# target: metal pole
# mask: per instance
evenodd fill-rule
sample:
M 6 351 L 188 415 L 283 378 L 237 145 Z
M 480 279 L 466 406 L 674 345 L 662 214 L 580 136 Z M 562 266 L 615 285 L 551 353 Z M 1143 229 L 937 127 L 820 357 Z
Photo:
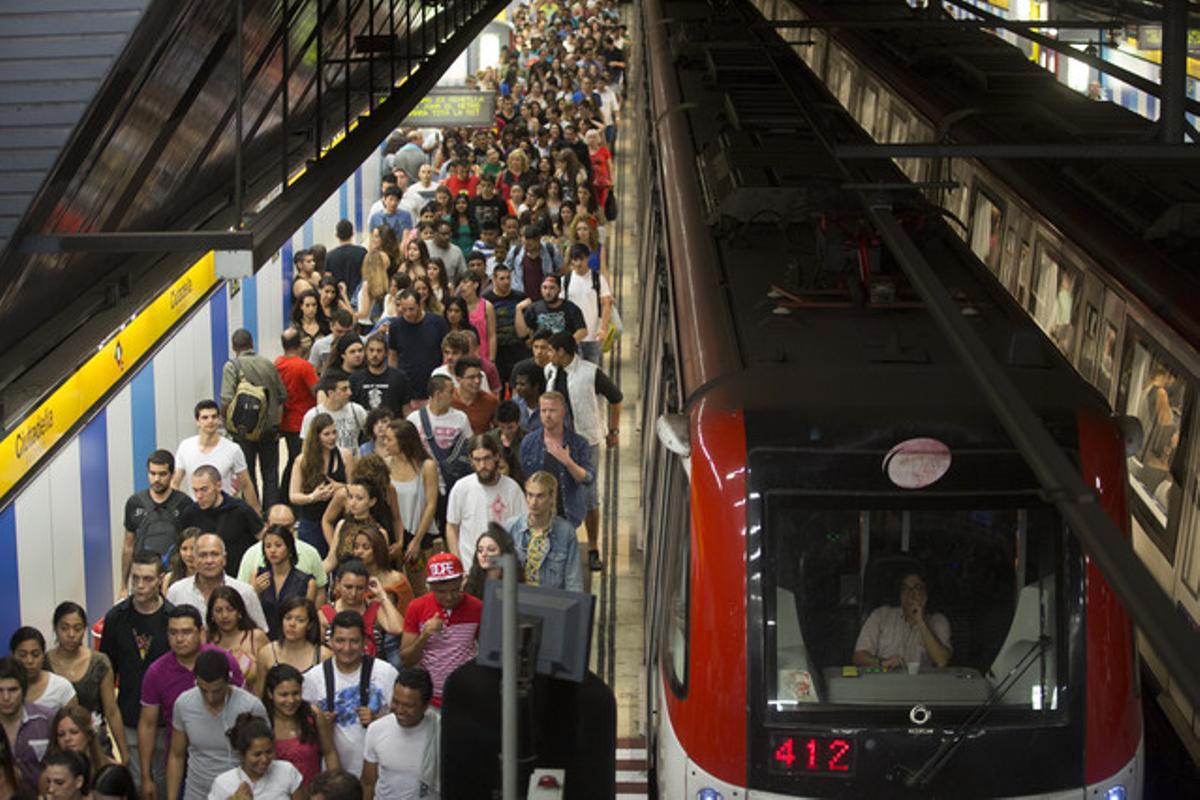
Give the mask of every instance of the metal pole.
M 518 668 L 517 615 L 517 560 L 515 554 L 509 553 L 501 557 L 502 577 L 502 675 L 501 679 L 502 695 L 502 787 L 504 800 L 516 800 L 518 776 L 518 729 L 517 698 Z
M 281 55 L 282 77 L 281 106 L 282 126 L 281 165 L 281 191 L 286 193 L 288 186 L 289 168 L 289 149 L 288 128 L 290 77 L 289 34 L 289 5 L 288 0 L 283 0 L 281 15 Z
M 317 19 L 316 24 L 316 85 L 315 89 L 316 105 L 314 117 L 315 123 L 314 139 L 315 159 L 320 159 L 321 155 L 323 128 L 322 122 L 324 111 L 322 104 L 324 68 L 323 45 L 324 14 L 323 7 L 323 0 L 316 0 Z
M 1187 57 L 1189 12 L 1187 0 L 1164 0 L 1162 34 L 1162 102 L 1160 122 L 1162 139 L 1166 144 L 1184 143 L 1185 108 L 1187 73 Z
M 1133 551 L 1123 534 L 1097 501 L 1093 490 L 1088 486 L 976 332 L 890 209 L 871 206 L 869 199 L 863 199 L 873 223 L 968 371 L 985 395 L 994 413 L 1019 449 L 1046 492 L 1114 590 L 1171 675 L 1172 681 L 1193 705 L 1200 703 L 1200 673 L 1195 667 L 1200 661 L 1200 635 L 1192 630 Z M 1125 487 L 1109 487 L 1113 491 L 1123 491 Z
M 235 32 L 236 44 L 235 48 L 236 68 L 235 93 L 235 150 L 234 203 L 236 218 L 236 228 L 241 229 L 243 222 L 243 129 L 244 71 L 243 0 L 235 0 Z

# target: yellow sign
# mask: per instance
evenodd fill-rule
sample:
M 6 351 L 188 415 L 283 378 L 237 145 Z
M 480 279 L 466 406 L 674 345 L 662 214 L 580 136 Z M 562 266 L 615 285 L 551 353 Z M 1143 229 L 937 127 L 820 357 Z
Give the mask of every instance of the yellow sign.
M 417 105 L 404 120 L 403 125 L 429 127 L 449 125 L 471 127 L 485 126 L 490 127 L 494 124 L 495 108 L 495 93 L 490 92 L 463 90 L 436 90 L 421 99 Z
M 187 272 L 119 330 L 0 442 L 0 504 L 8 500 L 7 495 L 41 460 L 127 373 L 217 282 L 212 252 L 190 266 Z

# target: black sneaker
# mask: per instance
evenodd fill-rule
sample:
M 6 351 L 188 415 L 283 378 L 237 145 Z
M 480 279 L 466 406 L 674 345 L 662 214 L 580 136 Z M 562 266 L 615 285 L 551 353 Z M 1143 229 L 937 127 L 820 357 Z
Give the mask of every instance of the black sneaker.
M 589 550 L 588 562 L 590 571 L 597 572 L 602 571 L 603 567 L 603 563 L 600 557 L 598 550 Z

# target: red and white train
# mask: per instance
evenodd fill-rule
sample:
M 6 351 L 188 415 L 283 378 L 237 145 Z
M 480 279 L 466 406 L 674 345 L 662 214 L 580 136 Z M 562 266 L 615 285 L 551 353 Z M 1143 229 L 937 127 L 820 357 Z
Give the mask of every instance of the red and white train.
M 859 142 L 864 134 L 795 55 L 759 27 L 750 4 L 652 0 L 643 5 L 649 121 L 644 173 L 652 174 L 643 231 L 641 336 L 645 481 L 647 684 L 652 787 L 661 798 L 882 797 L 1139 797 L 1142 783 L 1142 724 L 1133 632 L 1125 611 L 1066 525 L 868 223 L 854 186 L 897 184 L 902 174 L 879 162 L 847 170 L 829 156 L 828 142 Z M 1127 531 L 1125 444 L 1104 398 L 1090 387 L 931 206 L 904 192 L 887 196 L 919 250 L 1065 451 L 1071 454 L 1113 520 Z M 943 668 L 922 660 L 901 671 L 854 666 L 855 641 L 872 610 L 898 604 L 901 580 L 915 572 L 925 579 L 928 614 L 944 617 L 951 656 Z

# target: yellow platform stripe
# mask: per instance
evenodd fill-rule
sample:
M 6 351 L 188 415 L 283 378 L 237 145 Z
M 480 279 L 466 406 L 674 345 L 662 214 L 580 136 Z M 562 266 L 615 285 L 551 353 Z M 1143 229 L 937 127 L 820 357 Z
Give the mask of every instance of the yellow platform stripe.
M 215 271 L 214 254 L 210 252 L 192 265 L 181 277 L 118 330 L 90 357 L 0 442 L 0 498 L 6 499 L 9 492 L 40 463 L 46 455 L 141 359 L 151 351 L 176 323 L 198 304 L 218 281 Z

